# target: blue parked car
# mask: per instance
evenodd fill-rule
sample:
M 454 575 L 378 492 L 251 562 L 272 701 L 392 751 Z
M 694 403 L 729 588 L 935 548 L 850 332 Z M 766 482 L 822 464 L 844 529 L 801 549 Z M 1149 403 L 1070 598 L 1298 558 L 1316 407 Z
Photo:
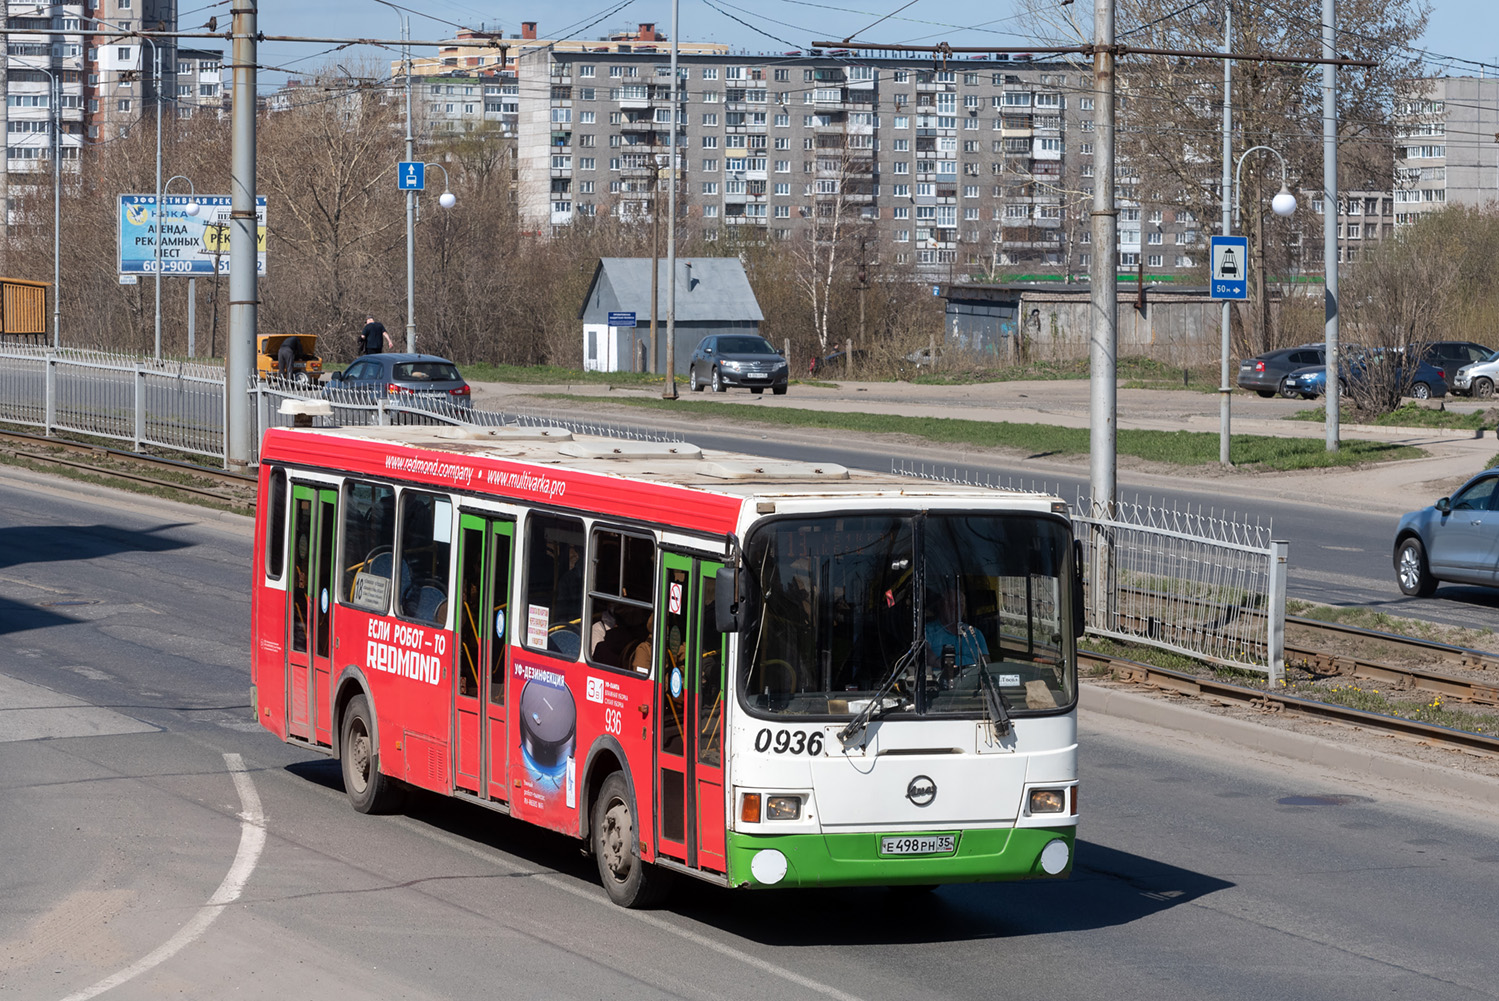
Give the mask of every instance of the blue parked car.
M 1406 395 L 1419 399 L 1443 398 L 1447 395 L 1449 388 L 1441 370 L 1423 361 L 1418 362 Z M 1287 378 L 1296 394 L 1305 399 L 1314 399 L 1323 395 L 1326 390 L 1326 365 L 1304 367 L 1291 373 Z M 1365 358 L 1361 357 L 1355 359 L 1346 366 L 1345 373 L 1340 381 L 1340 389 L 1345 392 L 1351 383 L 1356 384 L 1367 370 Z M 1375 364 L 1383 364 L 1383 358 L 1377 355 L 1373 357 Z

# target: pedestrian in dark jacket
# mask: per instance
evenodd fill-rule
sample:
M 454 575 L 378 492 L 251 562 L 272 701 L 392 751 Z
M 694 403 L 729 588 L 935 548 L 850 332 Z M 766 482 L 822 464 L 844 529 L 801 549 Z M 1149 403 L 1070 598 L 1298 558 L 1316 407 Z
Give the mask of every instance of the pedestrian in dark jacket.
M 385 327 L 372 316 L 370 316 L 360 334 L 360 354 L 372 354 L 393 349 L 393 342 Z

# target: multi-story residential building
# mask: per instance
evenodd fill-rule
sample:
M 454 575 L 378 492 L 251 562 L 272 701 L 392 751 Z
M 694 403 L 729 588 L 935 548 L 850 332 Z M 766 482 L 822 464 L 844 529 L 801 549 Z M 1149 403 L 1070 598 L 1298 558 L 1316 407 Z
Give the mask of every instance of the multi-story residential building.
M 1087 212 L 1093 185 L 1091 79 L 1068 64 L 1004 59 L 938 63 L 815 50 L 774 55 L 680 54 L 675 131 L 685 215 L 713 239 L 736 227 L 778 240 L 816 228 L 861 236 L 871 256 L 944 274 L 1015 268 L 1067 273 L 1086 272 L 1089 259 Z M 674 115 L 667 53 L 655 52 L 526 50 L 519 57 L 518 202 L 523 227 L 564 225 L 576 216 L 611 212 L 626 217 L 648 214 L 670 156 Z M 1150 270 L 1168 273 L 1194 267 L 1204 240 L 1190 213 L 1138 202 L 1138 184 L 1121 177 L 1120 266 L 1135 267 L 1144 253 Z
M 519 87 L 514 70 L 498 70 L 482 76 L 458 71 L 412 78 L 414 130 L 418 136 L 449 136 L 492 130 L 508 136 L 515 132 L 518 109 Z
M 1413 222 L 1422 214 L 1452 204 L 1481 205 L 1499 198 L 1499 145 L 1494 140 L 1499 131 L 1499 79 L 1470 77 L 1440 77 L 1421 81 L 1410 89 L 1413 95 L 1397 104 L 1396 113 L 1394 216 L 1397 225 Z
M 85 75 L 85 132 L 88 142 L 106 142 L 128 132 L 139 123 L 152 121 L 158 102 L 164 113 L 170 114 L 177 91 L 175 41 L 168 38 L 145 40 L 135 36 L 88 35 L 84 47 Z M 176 30 L 178 0 L 88 0 L 84 5 L 84 23 L 95 30 L 117 28 L 124 30 Z M 157 80 L 158 48 L 160 76 Z
M 29 35 L 23 29 L 46 31 L 81 31 L 84 6 L 80 3 L 58 4 L 6 3 L 6 25 L 23 32 L 6 36 L 5 58 L 0 61 L 0 90 L 5 96 L 6 157 L 0 177 L 7 208 L 0 222 L 9 224 L 22 188 L 50 182 L 54 144 L 58 149 L 63 170 L 76 172 L 84 133 L 85 36 L 81 35 Z
M 176 55 L 175 110 L 178 118 L 192 118 L 196 112 L 222 118 L 229 111 L 228 92 L 224 84 L 223 52 L 219 50 L 178 48 Z
M 656 30 L 655 23 L 639 23 L 636 29 L 615 31 L 597 39 L 539 39 L 536 21 L 522 22 L 522 30 L 506 37 L 501 33 L 476 29 L 460 31 L 450 46 L 439 49 L 435 56 L 414 56 L 411 60 L 411 71 L 414 76 L 434 76 L 452 74 L 484 76 L 507 70 L 515 71 L 521 54 L 541 49 L 557 52 L 665 52 L 670 39 Z M 729 46 L 719 43 L 678 42 L 679 52 L 695 54 L 726 54 Z M 391 61 L 391 73 L 394 78 L 401 78 L 405 72 L 403 61 Z

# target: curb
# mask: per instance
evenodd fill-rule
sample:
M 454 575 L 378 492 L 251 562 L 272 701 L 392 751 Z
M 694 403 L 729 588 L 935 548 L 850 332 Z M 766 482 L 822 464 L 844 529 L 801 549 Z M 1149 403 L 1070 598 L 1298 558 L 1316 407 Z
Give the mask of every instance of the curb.
M 1457 797 L 1491 803 L 1499 802 L 1499 778 L 1457 771 L 1387 753 L 1339 744 L 1325 739 L 1204 712 L 1140 694 L 1086 684 L 1080 685 L 1079 710 L 1178 731 L 1193 737 L 1205 738 L 1325 769 L 1355 773 L 1360 778 L 1407 784 L 1427 792 L 1435 790 Z

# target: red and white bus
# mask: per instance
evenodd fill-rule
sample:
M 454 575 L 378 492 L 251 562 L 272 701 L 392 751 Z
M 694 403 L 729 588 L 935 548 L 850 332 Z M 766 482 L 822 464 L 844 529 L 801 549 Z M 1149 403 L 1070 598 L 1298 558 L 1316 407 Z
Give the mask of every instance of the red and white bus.
M 574 435 L 560 428 L 362 427 L 270 429 L 262 444 L 254 569 L 252 703 L 262 725 L 286 741 L 339 757 L 349 799 L 361 813 L 392 809 L 408 785 L 463 799 L 589 842 L 610 897 L 628 907 L 656 901 L 673 872 L 731 887 L 895 885 L 1055 877 L 1070 873 L 1077 816 L 1075 635 L 1080 603 L 1077 557 L 1065 506 L 1054 498 L 704 450 L 693 445 Z

